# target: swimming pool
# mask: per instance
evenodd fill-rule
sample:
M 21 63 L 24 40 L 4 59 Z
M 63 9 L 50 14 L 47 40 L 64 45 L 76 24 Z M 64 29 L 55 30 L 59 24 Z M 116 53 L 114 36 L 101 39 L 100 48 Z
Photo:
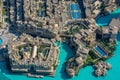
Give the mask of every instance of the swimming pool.
M 3 42 L 1 38 L 0 39 L 0 44 L 1 46 Z
M 76 19 L 80 19 L 81 17 L 81 11 L 78 4 L 76 3 L 74 4 L 70 4 L 70 10 L 71 16 L 73 20 Z
M 108 54 L 98 46 L 96 46 L 95 49 L 100 55 L 104 57 L 105 56 Z
M 108 15 L 103 17 L 98 18 L 96 21 L 96 22 L 98 25 L 99 26 L 108 26 L 111 21 L 113 18 L 117 18 L 120 17 L 120 8 L 117 9 Z

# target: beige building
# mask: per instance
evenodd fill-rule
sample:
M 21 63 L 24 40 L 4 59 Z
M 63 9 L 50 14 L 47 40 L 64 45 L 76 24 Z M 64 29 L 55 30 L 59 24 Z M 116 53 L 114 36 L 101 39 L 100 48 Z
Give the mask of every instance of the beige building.
M 11 68 L 12 72 L 15 72 L 28 73 L 32 75 L 49 75 L 54 76 L 56 69 L 56 68 L 58 64 L 58 58 L 59 54 L 58 50 L 54 44 L 52 44 L 52 42 L 46 39 L 40 38 L 34 38 L 28 35 L 23 34 L 23 35 L 18 38 L 11 43 L 8 48 L 9 51 L 8 51 L 10 63 Z

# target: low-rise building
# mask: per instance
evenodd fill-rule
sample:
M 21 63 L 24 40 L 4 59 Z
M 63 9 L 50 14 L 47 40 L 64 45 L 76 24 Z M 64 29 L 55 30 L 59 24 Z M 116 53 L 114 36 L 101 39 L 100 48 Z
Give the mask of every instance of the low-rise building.
M 81 67 L 82 69 L 82 65 L 83 67 L 85 60 L 86 62 L 87 56 L 88 52 L 89 54 L 89 49 L 84 46 L 86 45 L 82 43 L 79 39 L 72 37 L 70 42 L 70 46 L 75 49 L 75 53 L 76 51 L 74 58 L 73 56 L 72 61 L 68 61 L 66 69 L 67 74 L 71 77 L 72 77 L 77 74 L 78 71 Z M 71 68 L 71 66 L 72 66 L 72 67 Z M 76 69 L 75 70 L 75 68 L 76 68 Z
M 8 45 L 8 52 L 10 64 L 11 70 L 12 72 L 16 72 L 27 73 L 34 75 L 49 75 L 54 76 L 56 68 L 58 64 L 58 58 L 59 54 L 57 50 L 58 50 L 54 44 L 50 41 L 48 39 L 38 38 L 39 37 L 35 38 L 34 38 L 28 35 L 22 34 L 24 35 L 22 35 L 11 43 L 11 44 Z

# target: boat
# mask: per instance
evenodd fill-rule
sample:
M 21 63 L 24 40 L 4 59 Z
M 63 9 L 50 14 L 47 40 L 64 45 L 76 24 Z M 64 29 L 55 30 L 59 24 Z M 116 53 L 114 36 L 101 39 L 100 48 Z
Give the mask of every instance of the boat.
M 34 78 L 43 78 L 45 76 L 39 75 L 35 75 L 29 74 L 26 76 Z

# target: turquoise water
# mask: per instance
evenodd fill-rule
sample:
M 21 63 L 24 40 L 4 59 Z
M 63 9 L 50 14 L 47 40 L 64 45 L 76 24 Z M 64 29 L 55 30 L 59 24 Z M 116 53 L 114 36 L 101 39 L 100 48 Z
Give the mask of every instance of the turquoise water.
M 4 74 L 2 75 L 0 75 L 0 80 L 7 80 L 3 78 L 9 78 L 7 79 L 10 80 L 8 79 L 13 80 L 120 80 L 120 75 L 119 77 L 120 71 L 120 64 L 119 66 L 120 62 L 120 42 L 118 42 L 118 45 L 116 47 L 115 56 L 114 56 L 108 60 L 106 61 L 112 64 L 112 69 L 108 71 L 108 72 L 107 76 L 103 77 L 99 77 L 99 78 L 94 77 L 92 74 L 94 70 L 93 70 L 92 66 L 88 66 L 84 68 L 81 69 L 78 75 L 71 79 L 68 78 L 64 71 L 65 67 L 65 64 L 64 64 L 66 60 L 67 60 L 74 55 L 74 51 L 72 51 L 72 49 L 65 43 L 61 43 L 60 50 L 60 55 L 59 59 L 60 57 L 60 62 L 58 67 L 57 70 L 55 78 L 49 77 L 45 77 L 42 79 L 33 78 L 29 78 L 25 76 L 19 75 L 12 75 L 8 74 L 8 72 L 5 65 L 5 62 L 0 62 L 0 66 L 1 72 Z M 4 77 L 2 76 L 4 75 Z
M 60 46 L 61 44 L 60 49 L 60 57 L 59 55 L 60 61 L 59 66 L 58 66 L 55 78 L 49 77 L 44 77 L 42 80 L 64 80 L 68 79 L 68 78 L 65 72 L 65 65 L 66 59 L 67 61 L 70 57 L 74 56 L 74 51 L 65 43 L 61 43 Z M 11 75 L 9 74 L 5 65 L 5 62 L 0 62 L 0 68 L 2 71 L 3 74 L 4 72 L 4 76 L 5 76 L 12 80 L 41 80 L 39 77 L 39 79 L 35 78 L 29 78 L 25 76 L 19 75 Z M 58 41 L 56 44 L 59 45 Z
M 120 30 L 118 33 L 117 40 L 120 41 Z
M 1 46 L 3 42 L 1 38 L 0 39 L 0 44 Z
M 108 15 L 103 17 L 101 17 L 96 21 L 99 26 L 108 26 L 112 19 L 115 18 L 120 17 L 120 8 L 118 8 L 118 9 L 114 11 Z

